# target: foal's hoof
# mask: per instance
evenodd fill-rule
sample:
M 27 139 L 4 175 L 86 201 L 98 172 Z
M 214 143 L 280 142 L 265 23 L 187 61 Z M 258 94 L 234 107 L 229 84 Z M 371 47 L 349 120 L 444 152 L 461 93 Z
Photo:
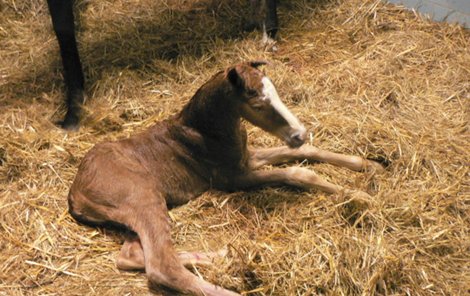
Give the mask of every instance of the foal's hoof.
M 188 267 L 193 265 L 202 266 L 208 266 L 213 265 L 215 260 L 218 258 L 223 258 L 227 255 L 228 251 L 226 248 L 220 250 L 215 252 L 209 252 L 205 253 L 199 252 L 178 252 L 178 256 L 183 265 Z
M 116 266 L 119 270 L 126 271 L 141 271 L 145 269 L 145 266 L 143 261 L 138 261 L 132 258 L 125 258 L 121 256 L 118 256 L 116 260 Z
M 342 204 L 353 203 L 362 205 L 362 207 L 366 208 L 370 205 L 372 204 L 373 198 L 367 193 L 363 191 L 357 190 L 349 190 L 345 189 L 343 193 L 342 199 L 345 201 L 340 204 Z
M 373 200 L 371 196 L 365 192 L 361 191 L 346 190 L 343 197 L 344 201 L 336 205 L 342 210 L 345 217 L 348 217 L 348 219 L 358 214 L 363 213 L 368 209 L 370 209 L 373 205 Z
M 369 194 L 361 191 L 347 191 L 345 196 L 346 200 L 343 202 L 337 205 L 340 215 L 351 225 L 359 225 L 363 219 L 366 215 L 369 209 L 371 209 L 373 205 L 373 201 Z
M 371 160 L 365 160 L 364 163 L 365 171 L 375 173 L 382 173 L 385 171 L 385 167 L 381 164 L 378 162 Z
M 360 201 L 369 202 L 372 198 L 369 194 L 363 191 L 362 191 L 356 190 L 358 191 L 351 191 L 350 193 L 350 197 L 351 195 L 352 199 Z

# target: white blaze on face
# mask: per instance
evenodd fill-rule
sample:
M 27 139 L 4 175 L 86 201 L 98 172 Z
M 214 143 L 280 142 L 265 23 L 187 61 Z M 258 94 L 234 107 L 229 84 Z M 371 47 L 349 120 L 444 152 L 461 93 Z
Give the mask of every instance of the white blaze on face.
M 272 82 L 267 77 L 263 77 L 262 79 L 264 100 L 269 100 L 272 106 L 287 122 L 290 127 L 301 132 L 305 132 L 305 128 L 300 122 L 288 109 L 283 103 L 280 99 L 278 94 Z

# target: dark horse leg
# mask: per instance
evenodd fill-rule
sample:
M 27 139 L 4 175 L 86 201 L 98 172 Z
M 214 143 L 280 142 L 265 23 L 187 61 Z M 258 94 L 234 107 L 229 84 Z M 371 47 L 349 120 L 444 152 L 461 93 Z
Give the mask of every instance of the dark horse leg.
M 52 20 L 54 30 L 58 40 L 63 64 L 64 76 L 67 92 L 66 104 L 67 108 L 67 112 L 64 119 L 61 123 L 62 128 L 69 130 L 73 130 L 78 129 L 80 116 L 81 105 L 84 100 L 84 79 L 75 36 L 75 31 L 73 11 L 73 0 L 47 0 L 48 5 Z
M 250 18 L 246 26 L 246 30 L 262 29 L 264 34 L 266 34 L 266 38 L 274 39 L 278 30 L 277 5 L 277 0 L 250 0 L 251 7 L 251 11 Z
M 54 30 L 59 43 L 64 72 L 64 78 L 67 90 L 66 101 L 67 111 L 64 120 L 60 123 L 62 127 L 67 130 L 78 130 L 80 117 L 81 105 L 84 101 L 84 77 L 76 43 L 73 9 L 73 0 L 47 0 L 48 5 L 52 20 Z M 277 4 L 277 0 L 251 0 L 253 7 L 253 11 L 260 9 L 258 2 L 263 1 L 265 17 L 263 26 L 268 38 L 274 38 L 278 30 L 278 21 L 276 8 Z
M 270 38 L 274 39 L 276 36 L 278 29 L 277 5 L 277 0 L 265 0 L 266 2 L 266 16 L 265 20 L 266 32 Z

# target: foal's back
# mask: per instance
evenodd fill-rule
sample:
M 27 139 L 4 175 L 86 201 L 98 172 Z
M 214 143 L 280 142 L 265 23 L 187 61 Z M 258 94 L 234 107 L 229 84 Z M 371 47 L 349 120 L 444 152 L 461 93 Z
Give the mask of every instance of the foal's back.
M 96 211 L 94 207 L 109 207 L 111 201 L 115 204 L 125 204 L 135 202 L 141 202 L 132 198 L 143 190 L 157 191 L 159 197 L 169 208 L 186 203 L 209 188 L 210 176 L 210 170 L 199 160 L 205 152 L 204 144 L 197 132 L 180 125 L 176 117 L 156 124 L 148 130 L 129 138 L 113 142 L 106 142 L 98 144 L 89 151 L 82 161 L 69 194 L 70 211 L 76 216 L 90 218 Z M 96 221 L 87 221 L 98 224 L 106 221 L 100 221 L 100 215 L 96 215 Z

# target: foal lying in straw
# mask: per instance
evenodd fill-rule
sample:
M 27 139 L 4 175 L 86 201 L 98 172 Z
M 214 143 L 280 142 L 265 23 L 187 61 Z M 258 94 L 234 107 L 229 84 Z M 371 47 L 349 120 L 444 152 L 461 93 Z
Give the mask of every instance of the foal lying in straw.
M 307 190 L 314 188 L 331 193 L 347 191 L 341 187 L 325 181 L 308 169 L 293 167 L 270 170 L 256 170 L 262 165 L 277 164 L 306 159 L 325 162 L 359 171 L 367 168 L 382 169 L 379 164 L 354 156 L 342 155 L 321 150 L 311 146 L 302 146 L 306 137 L 306 129 L 281 101 L 273 84 L 257 67 L 265 62 L 249 62 L 236 65 L 218 73 L 200 88 L 180 113 L 165 121 L 159 122 L 145 132 L 124 140 L 97 144 L 83 159 L 68 196 L 70 213 L 76 220 L 93 225 L 120 225 L 135 232 L 135 236 L 127 239 L 116 262 L 120 269 L 144 269 L 150 282 L 195 295 L 239 295 L 230 291 L 214 285 L 196 276 L 183 266 L 190 264 L 207 263 L 211 255 L 195 253 L 177 253 L 172 245 L 167 214 L 169 208 L 184 204 L 211 188 L 222 190 L 242 190 L 254 187 L 281 185 L 289 185 Z M 287 146 L 275 148 L 248 149 L 246 143 L 247 135 L 241 117 L 285 141 Z

